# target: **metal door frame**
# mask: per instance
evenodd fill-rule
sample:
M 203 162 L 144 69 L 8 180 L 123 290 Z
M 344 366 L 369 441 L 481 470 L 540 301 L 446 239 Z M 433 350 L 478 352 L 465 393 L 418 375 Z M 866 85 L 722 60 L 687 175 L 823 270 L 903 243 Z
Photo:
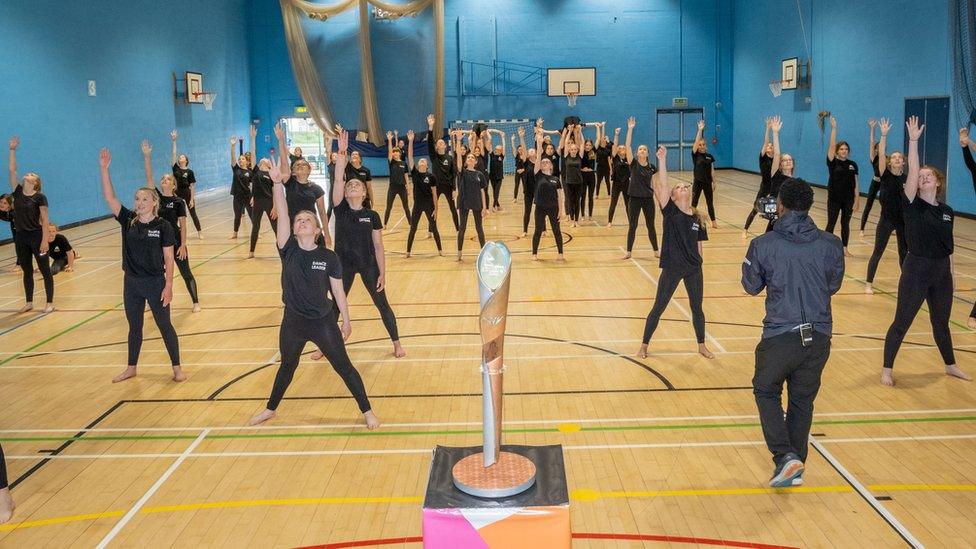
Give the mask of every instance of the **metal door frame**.
M 694 141 L 689 142 L 685 141 L 684 126 L 684 119 L 686 114 L 698 114 L 700 119 L 704 119 L 704 107 L 689 107 L 687 108 L 660 108 L 656 109 L 655 118 L 655 132 L 656 144 L 655 149 L 660 146 L 664 146 L 667 150 L 677 149 L 679 156 L 678 171 L 685 171 L 684 164 L 684 151 L 686 148 L 690 150 L 694 146 Z M 659 137 L 659 119 L 662 114 L 679 114 L 679 137 L 678 141 L 674 141 L 662 142 Z M 655 153 L 651 152 L 652 157 Z

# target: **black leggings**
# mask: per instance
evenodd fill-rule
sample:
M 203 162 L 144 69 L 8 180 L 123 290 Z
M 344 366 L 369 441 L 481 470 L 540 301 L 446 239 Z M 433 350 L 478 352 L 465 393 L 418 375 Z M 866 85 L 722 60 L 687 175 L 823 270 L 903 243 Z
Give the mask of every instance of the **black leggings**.
M 436 221 L 433 217 L 433 205 L 421 206 L 415 202 L 413 211 L 410 220 L 410 228 L 407 243 L 407 254 L 411 252 L 421 215 L 425 215 L 427 219 L 430 231 L 433 235 L 438 252 L 442 250 L 440 235 L 437 226 Z
M 628 219 L 629 225 L 627 239 L 627 253 L 632 251 L 636 234 L 639 216 L 643 212 L 650 242 L 654 251 L 658 250 L 657 236 L 654 222 L 655 216 L 654 197 L 635 197 L 631 196 L 627 205 Z
M 242 218 L 246 212 L 249 219 L 252 215 L 250 201 L 250 197 L 245 195 L 233 195 L 233 204 L 234 220 L 233 229 L 234 233 L 238 232 L 240 227 Z
M 410 219 L 410 214 L 408 206 L 407 190 L 405 186 L 396 186 L 391 184 L 388 188 L 385 212 L 383 224 L 385 228 L 388 226 L 390 214 L 393 207 L 395 198 L 399 197 L 402 203 L 405 219 Z
M 626 192 L 626 183 L 621 184 L 615 184 L 610 193 L 610 202 L 608 216 L 608 223 L 612 223 L 618 200 L 622 194 L 623 197 L 625 213 L 629 203 L 629 196 Z
M 137 366 L 143 340 L 144 311 L 147 301 L 173 366 L 180 365 L 179 346 L 178 337 L 170 317 L 171 310 L 169 306 L 162 306 L 161 296 L 166 283 L 164 276 L 152 277 L 139 277 L 124 275 L 123 293 L 125 313 L 129 325 L 128 336 L 128 366 Z
M 485 241 L 485 236 L 483 228 L 483 222 L 481 210 L 464 209 L 460 211 L 458 235 L 457 236 L 457 249 L 459 252 L 462 250 L 468 217 L 471 213 L 474 220 L 475 226 L 479 241 L 480 247 L 484 247 Z
M 714 222 L 716 218 L 714 205 L 713 188 L 713 182 L 709 181 L 707 182 L 696 180 L 693 183 L 693 190 L 692 207 L 697 208 L 701 194 L 704 192 L 709 218 Z
M 849 201 L 839 201 L 828 198 L 827 207 L 827 211 L 828 215 L 825 230 L 826 232 L 833 233 L 839 214 L 841 223 L 841 237 L 843 246 L 847 248 L 850 234 L 850 222 L 853 211 L 853 200 Z
M 588 211 L 587 216 L 592 218 L 594 203 L 594 195 L 596 188 L 596 176 L 595 172 L 584 172 L 583 173 L 584 188 L 581 193 L 580 200 L 580 215 L 582 215 L 584 211 Z
M 760 192 L 756 196 L 755 200 L 753 202 L 753 207 L 750 211 L 748 215 L 744 225 L 743 230 L 748 231 L 748 230 L 756 216 L 758 215 L 758 209 L 756 205 L 755 205 L 761 197 L 766 196 Z
M 255 250 L 261 225 L 261 219 L 262 215 L 266 215 L 274 233 L 276 234 L 277 228 L 277 221 L 271 218 L 271 212 L 273 209 L 273 201 L 269 200 L 256 200 L 251 211 L 251 218 L 252 224 L 250 242 L 250 251 L 252 254 Z
M 450 211 L 452 220 L 456 230 L 457 231 L 459 227 L 458 211 L 457 210 L 454 195 L 454 189 L 447 187 L 438 187 L 437 192 L 440 197 L 445 197 Z
M 490 180 L 490 184 L 492 192 L 492 199 L 493 197 L 492 207 L 499 207 L 499 197 L 502 184 L 503 180 L 499 179 L 497 180 Z
M 597 198 L 600 193 L 600 184 L 603 183 L 605 184 L 608 197 L 611 192 L 611 179 L 609 170 L 598 169 L 596 173 L 596 187 L 595 191 Z
M 187 210 L 197 232 L 201 232 L 201 224 L 195 208 L 195 204 L 191 207 L 190 205 L 191 201 L 191 193 L 188 188 L 184 188 L 184 190 L 177 189 L 175 194 L 186 202 Z
M 27 303 L 33 303 L 34 285 L 32 262 L 32 257 L 36 262 L 43 279 L 47 303 L 53 303 L 54 295 L 54 281 L 50 266 L 50 259 L 47 253 L 41 254 L 40 246 L 43 235 L 41 230 L 26 231 L 21 230 L 16 233 L 15 248 L 18 263 L 23 273 L 23 284 Z
M 5 461 L 2 445 L 0 445 L 0 489 L 8 488 L 8 479 L 6 470 Z
M 351 363 L 334 313 L 322 319 L 307 319 L 285 308 L 279 332 L 279 350 L 281 361 L 267 405 L 268 410 L 276 410 L 293 378 L 306 343 L 311 342 L 322 352 L 333 368 L 341 377 L 352 395 L 356 400 L 361 412 L 366 412 L 371 409 L 361 376 Z
M 660 319 L 676 290 L 679 282 L 683 281 L 689 299 L 689 303 L 692 313 L 692 321 L 698 343 L 702 344 L 705 340 L 705 318 L 702 307 L 703 299 L 703 271 L 699 268 L 692 272 L 684 275 L 672 273 L 669 269 L 662 269 L 657 285 L 657 290 L 654 303 L 647 317 L 643 337 L 643 344 L 648 344 L 659 323 Z
M 519 188 L 523 175 L 522 173 L 516 172 L 514 176 L 514 192 L 513 199 L 517 200 Z
M 396 317 L 387 299 L 385 288 L 381 291 L 377 291 L 377 284 L 379 277 L 379 268 L 375 265 L 359 268 L 352 266 L 343 269 L 342 282 L 347 299 L 357 272 L 360 276 L 363 283 L 370 295 L 375 306 L 380 313 L 382 321 L 392 341 L 399 341 Z
M 949 325 L 953 296 L 953 283 L 949 258 L 926 258 L 908 254 L 904 262 L 898 288 L 896 312 L 892 324 L 886 334 L 884 349 L 884 368 L 892 368 L 899 349 L 923 302 L 927 303 L 935 342 L 946 365 L 954 365 L 955 361 Z
M 199 301 L 197 284 L 191 270 L 188 254 L 184 259 L 175 258 L 175 262 L 186 285 L 189 294 L 193 303 L 198 305 Z
M 874 249 L 868 264 L 866 281 L 869 283 L 873 282 L 881 257 L 887 247 L 891 234 L 894 230 L 896 236 L 899 261 L 899 266 L 903 265 L 907 251 L 907 245 L 905 237 L 905 228 L 903 222 L 897 225 L 888 219 L 882 214 L 877 225 L 875 239 Z
M 537 204 L 535 212 L 535 228 L 532 239 L 532 255 L 538 254 L 538 249 L 542 233 L 545 229 L 546 218 L 548 218 L 557 246 L 557 253 L 563 254 L 563 240 L 558 217 L 558 206 L 540 207 Z
M 50 268 L 52 275 L 56 275 L 62 271 L 67 267 L 68 263 L 67 257 L 62 258 L 52 259 L 50 261 Z M 68 253 L 72 253 L 70 250 Z
M 880 188 L 880 180 L 873 178 L 871 182 L 867 196 L 867 200 L 861 217 L 860 230 L 864 231 L 869 215 Z
M 580 214 L 581 198 L 583 195 L 583 184 L 564 184 L 565 194 L 565 209 L 571 221 L 578 221 Z
M 523 233 L 528 233 L 528 227 L 533 204 L 534 197 L 529 195 L 524 196 L 523 229 Z

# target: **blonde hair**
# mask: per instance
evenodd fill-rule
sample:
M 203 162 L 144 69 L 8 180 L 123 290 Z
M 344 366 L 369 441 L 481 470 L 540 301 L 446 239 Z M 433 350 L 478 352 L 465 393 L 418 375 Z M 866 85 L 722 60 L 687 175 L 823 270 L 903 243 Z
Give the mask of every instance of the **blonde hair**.
M 35 187 L 35 192 L 40 192 L 42 187 L 42 181 L 38 174 L 34 172 L 27 172 L 23 177 L 23 181 L 33 180 Z
M 136 197 L 141 193 L 146 193 L 151 196 L 153 205 L 152 209 L 152 213 L 154 218 L 158 216 L 159 200 L 156 190 L 148 187 L 142 187 L 136 190 Z M 138 219 L 138 216 L 133 216 L 130 222 L 130 227 L 135 225 Z

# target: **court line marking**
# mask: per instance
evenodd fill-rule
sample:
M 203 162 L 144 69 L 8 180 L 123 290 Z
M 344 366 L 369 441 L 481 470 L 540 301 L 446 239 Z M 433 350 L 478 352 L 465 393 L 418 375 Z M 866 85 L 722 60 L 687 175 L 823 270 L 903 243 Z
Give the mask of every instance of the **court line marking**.
M 204 430 L 179 456 L 162 475 L 129 510 L 106 535 L 96 547 L 96 549 L 104 549 L 145 505 L 148 501 L 202 442 L 206 437 L 210 430 Z

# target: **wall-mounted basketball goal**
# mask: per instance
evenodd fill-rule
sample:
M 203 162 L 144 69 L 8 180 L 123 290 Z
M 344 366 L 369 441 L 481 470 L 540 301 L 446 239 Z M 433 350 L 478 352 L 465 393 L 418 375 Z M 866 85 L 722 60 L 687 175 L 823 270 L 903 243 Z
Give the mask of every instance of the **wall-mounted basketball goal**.
M 575 106 L 577 98 L 581 96 L 596 96 L 596 69 L 592 67 L 578 67 L 576 68 L 547 68 L 548 94 L 551 97 L 566 96 L 570 107 Z

